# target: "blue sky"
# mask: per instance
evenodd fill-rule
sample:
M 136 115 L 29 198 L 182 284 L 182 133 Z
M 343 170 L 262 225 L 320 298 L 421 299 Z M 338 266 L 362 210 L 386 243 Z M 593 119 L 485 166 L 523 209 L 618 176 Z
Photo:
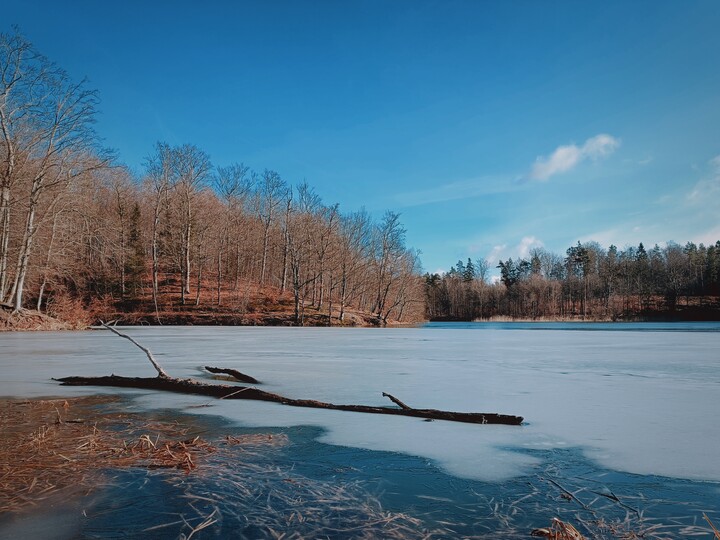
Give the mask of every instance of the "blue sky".
M 217 166 L 240 161 L 255 169 L 274 168 L 291 184 L 306 179 L 328 203 L 338 202 L 347 213 L 363 206 L 379 217 L 386 208 L 401 212 L 409 244 L 421 250 L 425 270 L 447 269 L 459 259 L 518 257 L 536 245 L 560 252 L 579 241 L 595 240 L 606 246 L 695 241 L 708 243 L 720 239 L 720 3 L 714 0 L 672 1 L 392 1 L 120 2 L 23 0 L 2 7 L 5 32 L 14 24 L 43 52 L 77 78 L 87 76 L 102 98 L 98 132 L 138 174 L 155 141 L 196 144 L 209 153 Z

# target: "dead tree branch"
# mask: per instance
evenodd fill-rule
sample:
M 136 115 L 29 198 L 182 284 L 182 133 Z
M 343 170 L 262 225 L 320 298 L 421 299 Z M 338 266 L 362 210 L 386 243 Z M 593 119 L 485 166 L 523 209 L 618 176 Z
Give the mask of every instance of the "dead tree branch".
M 383 391 L 382 396 L 388 398 L 402 409 L 406 410 L 410 410 L 413 409 L 392 395 L 384 392 Z
M 250 387 L 241 387 L 229 385 L 207 384 L 189 379 L 177 379 L 168 377 L 140 378 L 113 376 L 100 377 L 68 377 L 57 379 L 62 385 L 75 386 L 104 386 L 161 390 L 181 393 L 207 396 L 225 399 L 240 399 L 255 400 L 279 403 L 289 406 L 402 416 L 478 424 L 492 424 L 521 425 L 523 417 L 491 413 L 475 413 L 455 412 L 432 409 L 399 408 L 356 405 L 340 405 L 312 400 L 291 398 Z
M 205 366 L 205 369 L 209 372 L 215 374 L 223 374 L 228 375 L 234 378 L 239 381 L 252 384 L 261 384 L 258 380 L 251 376 L 243 373 L 237 370 L 230 368 L 224 368 Z
M 101 325 L 112 332 L 119 336 L 129 340 L 146 354 L 149 360 L 158 373 L 158 377 L 165 378 L 171 378 L 164 370 L 154 358 L 150 350 L 140 344 L 128 335 L 124 334 L 112 327 L 101 321 Z

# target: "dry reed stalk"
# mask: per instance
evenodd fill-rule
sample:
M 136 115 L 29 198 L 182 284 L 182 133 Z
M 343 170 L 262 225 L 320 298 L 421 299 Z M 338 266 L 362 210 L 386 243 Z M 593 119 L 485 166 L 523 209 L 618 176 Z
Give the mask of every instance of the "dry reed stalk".
M 556 518 L 553 518 L 551 528 L 534 529 L 531 534 L 533 536 L 548 538 L 550 540 L 585 540 L 584 536 L 573 526 Z
M 148 423 L 138 416 L 114 413 L 101 414 L 92 408 L 115 401 L 113 398 L 91 397 L 62 400 L 13 401 L 7 400 L 0 403 L 0 465 L 0 512 L 11 512 L 39 502 L 62 490 L 74 493 L 86 491 L 95 485 L 100 471 L 113 468 L 144 467 L 151 469 L 178 469 L 188 473 L 197 467 L 197 456 L 215 453 L 216 447 L 198 437 L 182 440 L 188 430 L 174 423 L 153 422 Z M 252 445 L 258 447 L 262 439 L 259 435 Z M 86 416 L 86 421 L 77 416 Z
M 716 539 L 720 540 L 720 530 L 718 530 L 710 519 L 707 515 L 707 514 L 703 513 L 703 517 L 708 523 L 712 529 Z

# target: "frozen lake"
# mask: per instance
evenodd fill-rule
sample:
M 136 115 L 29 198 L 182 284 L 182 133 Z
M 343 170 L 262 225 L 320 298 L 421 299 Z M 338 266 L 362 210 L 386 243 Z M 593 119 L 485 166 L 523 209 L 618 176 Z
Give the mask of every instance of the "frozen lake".
M 525 426 L 485 426 L 289 407 L 270 403 L 214 400 L 211 407 L 197 408 L 209 398 L 132 390 L 61 387 L 50 378 L 72 375 L 101 375 L 154 376 L 154 372 L 143 353 L 129 342 L 106 331 L 0 334 L 0 396 L 30 397 L 83 395 L 101 392 L 121 392 L 132 396 L 135 409 L 173 409 L 196 415 L 213 415 L 238 426 L 296 428 L 312 426 L 309 437 L 325 448 L 371 450 L 427 460 L 450 478 L 501 485 L 536 474 L 553 455 L 558 467 L 571 454 L 600 470 L 694 482 L 715 495 L 707 507 L 716 510 L 720 496 L 720 422 L 720 324 L 431 324 L 420 328 L 372 329 L 234 327 L 131 327 L 124 330 L 153 351 L 160 364 L 173 376 L 207 378 L 200 366 L 209 365 L 235 368 L 261 380 L 263 389 L 292 397 L 351 404 L 392 405 L 380 393 L 386 391 L 414 407 L 474 412 L 496 412 L 524 416 Z

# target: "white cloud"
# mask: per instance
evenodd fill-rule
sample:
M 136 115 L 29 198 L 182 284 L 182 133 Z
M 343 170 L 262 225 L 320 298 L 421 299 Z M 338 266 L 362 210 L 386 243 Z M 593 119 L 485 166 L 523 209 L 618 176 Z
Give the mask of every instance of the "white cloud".
M 609 156 L 611 154 L 620 146 L 620 140 L 606 134 L 600 134 L 587 140 L 583 146 L 582 151 L 583 155 L 592 159 L 597 159 Z
M 505 244 L 494 246 L 486 258 L 487 262 L 492 266 L 500 261 L 510 258 L 516 259 L 521 258 L 528 258 L 533 248 L 545 247 L 543 242 L 534 236 L 525 236 L 520 240 L 519 244 L 512 246 Z
M 529 255 L 532 248 L 539 248 L 544 247 L 544 244 L 539 240 L 533 236 L 527 236 L 523 237 L 517 249 L 518 253 L 521 258 L 527 258 Z
M 713 168 L 716 173 L 720 174 L 720 155 L 718 155 L 710 160 L 710 164 Z
M 549 158 L 538 157 L 533 167 L 531 174 L 531 178 L 539 180 L 547 180 L 550 176 L 570 170 L 580 162 L 582 154 L 581 149 L 574 145 L 567 146 L 559 146 Z
M 609 156 L 620 146 L 620 140 L 607 134 L 600 134 L 586 140 L 582 147 L 573 144 L 559 147 L 548 157 L 537 157 L 529 177 L 536 180 L 547 180 L 552 176 L 572 169 L 585 159 L 595 160 Z

